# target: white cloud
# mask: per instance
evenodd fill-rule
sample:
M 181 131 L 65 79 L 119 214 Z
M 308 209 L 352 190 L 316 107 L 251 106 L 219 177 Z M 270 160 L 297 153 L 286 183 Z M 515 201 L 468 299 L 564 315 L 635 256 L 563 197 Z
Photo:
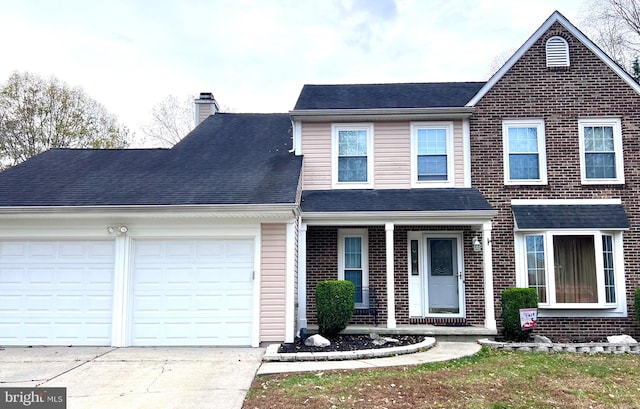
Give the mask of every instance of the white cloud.
M 151 106 L 169 94 L 181 96 L 206 91 L 212 91 L 220 103 L 241 112 L 285 112 L 291 109 L 304 83 L 339 83 L 486 80 L 488 67 L 495 56 L 520 46 L 557 7 L 557 1 L 467 0 L 338 0 L 328 1 L 264 0 L 196 0 L 168 2 L 121 0 L 105 2 L 62 0 L 57 2 L 0 0 L 0 35 L 3 39 L 3 57 L 0 61 L 0 82 L 15 70 L 55 76 L 72 85 L 79 85 L 134 130 L 148 119 Z M 582 0 L 564 0 L 560 11 L 576 25 Z

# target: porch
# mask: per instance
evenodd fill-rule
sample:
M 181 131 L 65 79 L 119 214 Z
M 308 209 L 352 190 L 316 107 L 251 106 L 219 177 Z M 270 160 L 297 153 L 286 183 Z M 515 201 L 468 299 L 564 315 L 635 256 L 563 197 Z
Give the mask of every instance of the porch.
M 496 327 L 491 242 L 492 218 L 497 214 L 478 190 L 471 188 L 437 189 L 337 190 L 303 192 L 298 243 L 297 329 L 316 326 L 315 289 L 318 282 L 324 280 L 350 280 L 357 289 L 355 312 L 371 310 L 364 288 L 376 289 L 375 314 L 355 314 L 350 325 L 371 326 L 379 333 L 383 329 L 443 333 L 439 326 L 452 327 L 451 333 L 471 331 L 474 326 L 486 329 L 480 335 L 495 334 Z

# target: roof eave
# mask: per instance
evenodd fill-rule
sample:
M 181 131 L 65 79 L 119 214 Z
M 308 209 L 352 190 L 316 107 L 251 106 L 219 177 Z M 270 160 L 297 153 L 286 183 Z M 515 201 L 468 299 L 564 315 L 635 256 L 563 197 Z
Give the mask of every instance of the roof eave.
M 455 211 L 365 211 L 343 212 L 301 212 L 301 216 L 304 222 L 308 224 L 330 224 L 337 221 L 343 224 L 361 224 L 365 222 L 372 224 L 383 224 L 387 222 L 397 222 L 413 224 L 448 225 L 476 225 L 489 221 L 499 213 L 495 210 L 459 210 Z
M 115 215 L 119 217 L 155 217 L 159 215 L 175 217 L 188 217 L 192 216 L 209 217 L 226 217 L 231 218 L 248 217 L 288 218 L 297 216 L 300 210 L 297 203 L 284 203 L 282 204 L 232 204 L 174 205 L 129 205 L 107 206 L 12 206 L 0 207 L 0 218 L 7 217 L 31 217 L 72 216 L 85 217 L 89 216 L 104 217 Z
M 315 109 L 293 110 L 289 112 L 293 120 L 320 121 L 347 120 L 364 120 L 368 119 L 385 120 L 437 119 L 450 118 L 450 119 L 467 118 L 471 116 L 475 111 L 475 107 L 439 107 L 437 108 L 382 108 L 360 109 Z

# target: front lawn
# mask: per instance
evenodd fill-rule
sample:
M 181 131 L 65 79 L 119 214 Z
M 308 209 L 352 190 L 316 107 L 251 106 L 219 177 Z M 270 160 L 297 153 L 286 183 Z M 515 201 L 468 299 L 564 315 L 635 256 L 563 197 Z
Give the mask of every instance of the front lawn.
M 492 409 L 567 408 L 640 408 L 640 355 L 601 355 L 506 352 L 483 348 L 478 355 L 448 362 L 427 364 L 419 366 L 364 370 L 318 372 L 314 373 L 262 376 L 256 378 L 245 400 L 244 409 L 274 409 L 303 408 L 307 409 L 378 408 L 488 408 Z

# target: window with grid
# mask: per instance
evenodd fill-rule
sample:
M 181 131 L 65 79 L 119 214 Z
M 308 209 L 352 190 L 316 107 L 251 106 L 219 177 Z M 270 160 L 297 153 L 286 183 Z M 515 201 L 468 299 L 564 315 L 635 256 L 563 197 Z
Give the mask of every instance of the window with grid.
M 620 130 L 620 123 L 618 119 L 586 119 L 579 121 L 581 164 L 582 183 L 587 184 L 602 183 L 600 184 L 619 183 L 624 183 L 622 152 L 622 138 Z
M 453 173 L 453 163 L 454 159 L 453 146 L 453 124 L 448 122 L 428 123 L 412 123 L 412 183 L 414 187 L 427 186 L 443 186 L 452 185 L 454 180 Z
M 333 177 L 334 187 L 339 187 L 340 183 L 346 187 L 370 186 L 372 175 L 372 136 L 373 130 L 372 126 L 366 125 L 333 125 L 333 146 L 334 162 Z
M 544 129 L 544 122 L 541 120 L 510 120 L 503 122 L 504 166 L 504 172 L 505 184 L 546 184 L 547 179 L 546 172 L 546 163 Z

